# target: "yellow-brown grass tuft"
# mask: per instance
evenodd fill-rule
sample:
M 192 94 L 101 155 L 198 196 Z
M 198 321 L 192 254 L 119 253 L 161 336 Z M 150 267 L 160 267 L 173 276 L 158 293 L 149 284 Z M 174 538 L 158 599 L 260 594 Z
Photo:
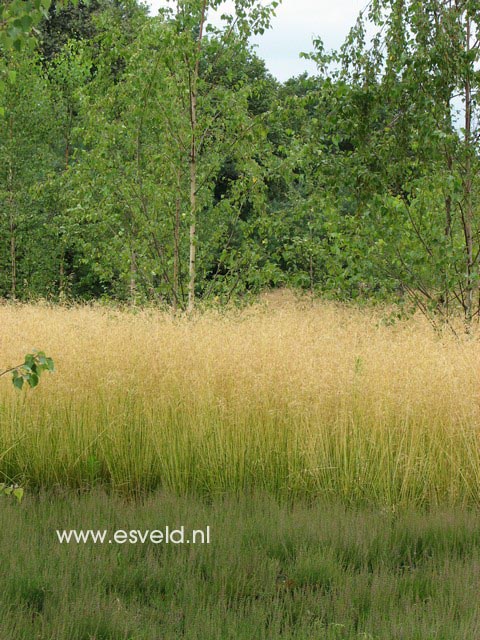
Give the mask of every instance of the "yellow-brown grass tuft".
M 143 491 L 160 486 L 180 492 L 220 493 L 261 489 L 283 496 L 306 495 L 339 498 L 346 501 L 388 504 L 475 503 L 480 502 L 480 344 L 477 337 L 440 336 L 420 317 L 386 326 L 381 313 L 330 304 L 304 305 L 290 301 L 222 315 L 211 312 L 189 320 L 146 309 L 136 313 L 93 307 L 4 306 L 0 308 L 1 335 L 0 350 L 3 368 L 18 364 L 32 348 L 41 348 L 55 360 L 56 374 L 43 376 L 39 388 L 18 393 L 6 378 L 0 380 L 0 470 L 9 480 L 21 480 L 36 486 L 83 486 L 104 483 L 125 491 Z

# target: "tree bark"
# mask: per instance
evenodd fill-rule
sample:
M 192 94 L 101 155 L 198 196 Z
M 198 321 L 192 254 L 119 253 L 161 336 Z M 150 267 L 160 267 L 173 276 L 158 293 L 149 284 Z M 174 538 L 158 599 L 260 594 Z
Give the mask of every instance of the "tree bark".
M 445 200 L 445 240 L 446 244 L 451 244 L 452 238 L 452 198 L 450 193 L 447 193 Z M 449 269 L 448 263 L 445 268 L 444 281 L 444 297 L 443 304 L 445 315 L 448 321 L 450 306 L 450 294 Z M 453 167 L 453 159 L 451 151 L 447 148 L 445 153 L 446 155 L 446 162 L 448 174 L 450 177 L 452 175 Z M 448 115 L 447 122 L 446 131 L 451 131 L 451 119 Z M 451 104 L 449 98 L 447 101 L 447 113 L 450 114 Z
M 180 289 L 179 282 L 179 266 L 180 262 L 179 255 L 180 220 L 181 206 L 181 201 L 180 196 L 177 196 L 175 210 L 174 233 L 173 279 L 173 310 L 175 313 L 178 309 L 179 303 L 179 293 Z M 180 190 L 180 184 L 178 184 L 178 190 Z
M 189 249 L 189 275 L 188 298 L 188 312 L 194 311 L 195 301 L 196 262 L 196 170 L 196 145 L 194 135 L 192 138 L 192 145 L 190 157 L 190 221 L 189 240 L 190 244 Z M 192 113 L 196 107 L 196 98 L 193 96 L 193 102 L 195 106 L 192 106 Z
M 11 297 L 14 301 L 16 298 L 16 286 L 17 282 L 16 267 L 16 246 L 15 229 L 15 225 L 11 214 L 10 221 L 10 247 L 11 269 Z
M 130 283 L 129 287 L 130 291 L 130 303 L 135 306 L 137 299 L 137 266 L 136 253 L 133 249 L 131 252 L 130 271 Z
M 16 225 L 14 209 L 14 184 L 13 186 L 14 177 L 13 162 L 11 156 L 13 152 L 13 117 L 10 115 L 9 124 L 10 156 L 9 160 L 8 177 L 8 191 L 9 221 L 10 243 L 11 280 L 10 290 L 12 299 L 16 300 L 17 284 L 17 271 L 16 248 Z
M 206 17 L 207 5 L 208 0 L 204 0 L 203 2 L 200 20 L 195 62 L 190 78 L 189 86 L 191 138 L 189 164 L 190 173 L 190 225 L 189 240 L 190 244 L 189 259 L 188 313 L 193 312 L 195 305 L 196 261 L 196 250 L 197 238 L 196 234 L 197 212 L 196 192 L 197 190 L 197 143 L 196 139 L 197 117 L 197 89 L 199 74 L 200 59 L 204 26 Z
M 59 297 L 60 301 L 64 301 L 66 296 L 65 285 L 65 275 L 64 262 L 65 254 L 63 246 L 60 257 L 59 276 Z
M 465 157 L 465 171 L 463 183 L 463 213 L 462 218 L 464 234 L 466 258 L 465 316 L 466 327 L 468 332 L 469 330 L 473 316 L 473 303 L 475 285 L 474 278 L 473 223 L 472 178 L 472 144 L 471 135 L 472 99 L 470 74 L 467 70 L 464 83 L 465 105 L 465 124 L 464 135 Z M 471 20 L 467 14 L 466 21 L 466 52 L 470 51 L 471 29 Z

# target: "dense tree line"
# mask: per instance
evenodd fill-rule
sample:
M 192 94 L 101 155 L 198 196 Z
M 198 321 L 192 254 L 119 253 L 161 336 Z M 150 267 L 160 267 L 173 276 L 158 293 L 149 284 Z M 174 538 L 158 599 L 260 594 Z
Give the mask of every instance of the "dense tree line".
M 293 78 L 282 84 L 273 78 L 250 44 L 250 37 L 268 28 L 277 3 L 266 6 L 255 0 L 237 0 L 235 13 L 224 17 L 223 27 L 212 27 L 207 17 L 220 3 L 216 0 L 180 0 L 154 18 L 135 0 L 92 0 L 87 3 L 9 0 L 0 11 L 0 297 L 9 298 L 154 300 L 178 308 L 193 308 L 196 299 L 224 301 L 275 286 L 291 286 L 339 298 L 410 299 L 419 308 L 446 320 L 460 308 L 468 325 L 479 313 L 479 260 L 480 238 L 477 111 L 480 6 L 470 0 L 371 0 L 339 51 L 326 54 L 319 39 L 309 56 L 317 62 L 318 74 Z

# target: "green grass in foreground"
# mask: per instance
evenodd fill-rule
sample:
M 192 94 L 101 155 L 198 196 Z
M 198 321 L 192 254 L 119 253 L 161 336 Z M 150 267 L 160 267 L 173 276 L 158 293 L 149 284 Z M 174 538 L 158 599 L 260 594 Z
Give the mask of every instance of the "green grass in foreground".
M 184 638 L 203 640 L 260 640 L 264 638 L 406 640 L 471 640 L 480 637 L 480 610 L 478 594 L 480 563 L 480 525 L 479 512 L 447 509 L 425 513 L 372 510 L 295 503 L 294 507 L 280 506 L 271 497 L 215 498 L 208 503 L 164 494 L 151 495 L 142 502 L 128 501 L 98 491 L 79 497 L 72 494 L 29 496 L 20 507 L 4 497 L 0 511 L 0 540 L 2 576 L 0 603 L 0 640 L 160 640 Z M 162 529 L 166 524 L 200 528 L 210 525 L 213 539 L 210 545 L 59 545 L 54 530 L 75 528 L 114 529 Z

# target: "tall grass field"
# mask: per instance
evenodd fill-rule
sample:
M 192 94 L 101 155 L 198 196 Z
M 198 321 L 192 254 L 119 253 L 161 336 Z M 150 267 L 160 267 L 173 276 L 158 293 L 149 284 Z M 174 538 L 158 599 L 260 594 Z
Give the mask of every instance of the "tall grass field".
M 329 499 L 349 504 L 391 506 L 469 505 L 480 502 L 480 343 L 478 336 L 435 332 L 421 316 L 392 322 L 385 310 L 365 310 L 325 303 L 315 304 L 273 299 L 255 307 L 226 313 L 207 312 L 187 320 L 154 310 L 123 311 L 98 307 L 0 306 L 1 349 L 4 368 L 18 364 L 32 348 L 40 348 L 55 360 L 56 373 L 43 376 L 39 387 L 19 393 L 4 376 L 0 382 L 0 473 L 9 481 L 24 484 L 29 490 L 102 486 L 130 496 L 159 488 L 180 495 L 216 496 L 262 491 L 279 498 Z
M 0 305 L 2 368 L 16 367 L 36 347 L 54 359 L 56 372 L 43 374 L 38 387 L 17 391 L 5 375 L 0 380 L 0 473 L 6 485 L 20 484 L 26 494 L 20 505 L 12 495 L 1 495 L 0 516 L 0 640 L 473 640 L 480 637 L 478 574 L 480 563 L 480 343 L 478 334 L 435 330 L 420 316 L 400 320 L 388 310 L 315 303 L 276 295 L 244 310 L 208 311 L 186 318 L 151 309 L 124 309 L 96 306 Z M 167 525 L 212 531 L 208 545 L 140 544 L 60 543 L 57 530 L 153 530 Z

